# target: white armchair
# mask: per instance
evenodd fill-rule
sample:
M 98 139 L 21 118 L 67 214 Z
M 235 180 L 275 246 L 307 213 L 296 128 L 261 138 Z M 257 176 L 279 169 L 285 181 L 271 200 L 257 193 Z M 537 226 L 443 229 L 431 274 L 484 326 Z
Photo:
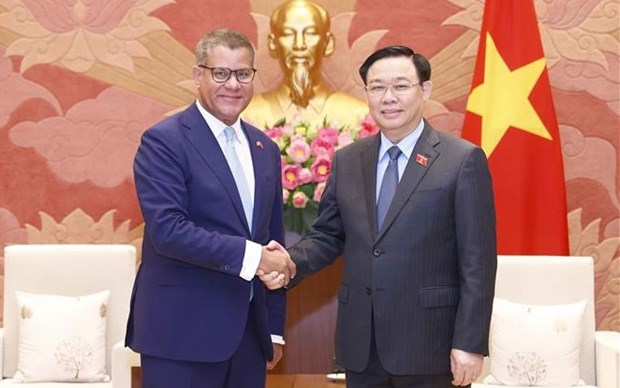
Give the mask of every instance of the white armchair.
M 18 367 L 18 334 L 19 324 L 16 291 L 22 291 L 34 294 L 77 296 L 87 295 L 104 290 L 110 291 L 107 307 L 107 325 L 105 337 L 105 371 L 111 378 L 109 382 L 86 383 L 54 383 L 40 382 L 28 384 L 33 387 L 66 388 L 80 386 L 96 388 L 131 388 L 131 366 L 135 361 L 135 354 L 123 345 L 132 287 L 135 275 L 136 250 L 132 245 L 74 244 L 54 244 L 52 245 L 14 245 L 5 247 L 4 327 L 0 334 L 2 346 L 0 364 L 0 387 L 19 386 L 12 379 Z
M 502 298 L 516 303 L 532 305 L 560 305 L 586 301 L 585 314 L 582 327 L 579 368 L 580 378 L 589 386 L 597 386 L 601 388 L 620 388 L 620 332 L 595 332 L 594 293 L 594 280 L 593 261 L 591 257 L 524 256 L 499 256 L 496 286 L 496 298 Z M 482 383 L 490 372 L 490 359 L 485 359 L 485 368 L 474 388 L 488 388 L 495 385 Z M 495 316 L 492 320 L 492 328 L 495 321 Z

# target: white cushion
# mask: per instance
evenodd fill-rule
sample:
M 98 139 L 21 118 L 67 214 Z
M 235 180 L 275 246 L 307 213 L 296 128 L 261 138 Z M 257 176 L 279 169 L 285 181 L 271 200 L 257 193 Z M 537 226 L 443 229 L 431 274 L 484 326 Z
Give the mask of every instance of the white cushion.
M 0 387 L 3 388 L 79 388 L 85 385 L 89 388 L 115 388 L 111 382 L 91 383 L 81 383 L 79 386 L 74 383 L 56 382 L 39 382 L 27 383 L 17 382 L 12 379 L 5 379 L 0 381 Z
M 495 297 L 491 329 L 490 368 L 492 373 L 487 383 L 517 386 L 572 386 L 580 383 L 579 366 L 581 340 L 583 329 L 583 318 L 587 301 L 561 305 L 527 305 L 515 303 Z
M 16 292 L 19 318 L 18 367 L 13 379 L 18 382 L 62 381 L 65 382 L 85 382 L 108 381 L 105 369 L 106 348 L 105 343 L 109 291 L 105 290 L 94 294 L 76 297 L 32 294 L 24 292 Z
M 484 378 L 483 383 L 484 383 L 484 387 L 488 388 L 500 386 L 499 387 L 505 388 L 506 386 L 496 379 L 491 375 L 489 375 Z M 579 388 L 594 387 L 596 386 L 590 386 L 586 385 L 584 381 L 580 379 L 576 384 L 572 384 L 564 386 L 555 386 L 552 388 L 567 388 L 574 387 Z M 510 386 L 514 388 L 521 387 L 531 387 L 528 385 L 526 386 Z
M 487 382 L 485 378 L 484 383 L 473 383 L 471 384 L 471 388 L 504 388 L 507 386 L 506 385 L 494 383 L 491 381 Z M 579 386 L 575 388 L 601 388 L 596 386 L 590 385 L 586 385 L 576 384 Z M 529 388 L 529 386 L 511 386 L 514 388 Z M 553 387 L 556 388 L 570 388 L 575 386 L 571 385 L 570 386 L 562 387 Z M 491 376 L 486 377 L 490 379 Z M 1 388 L 1 383 L 0 386 Z

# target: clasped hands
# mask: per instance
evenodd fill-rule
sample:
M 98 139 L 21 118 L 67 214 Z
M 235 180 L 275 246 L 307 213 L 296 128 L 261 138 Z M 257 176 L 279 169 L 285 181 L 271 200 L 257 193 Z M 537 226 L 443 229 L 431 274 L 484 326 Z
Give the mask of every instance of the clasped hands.
M 261 258 L 257 269 L 256 274 L 263 282 L 267 288 L 273 290 L 286 286 L 290 280 L 294 278 L 296 274 L 296 267 L 290 256 L 284 247 L 276 241 L 272 240 L 267 245 L 262 247 Z

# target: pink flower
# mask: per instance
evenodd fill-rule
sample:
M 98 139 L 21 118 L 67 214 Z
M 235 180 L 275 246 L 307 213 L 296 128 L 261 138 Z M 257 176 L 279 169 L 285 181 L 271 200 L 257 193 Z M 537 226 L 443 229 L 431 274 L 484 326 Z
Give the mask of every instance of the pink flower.
M 299 173 L 299 179 L 301 183 L 302 184 L 306 184 L 312 182 L 313 176 L 313 175 L 310 169 L 306 168 L 302 168 Z
M 294 130 L 293 126 L 289 123 L 290 124 L 285 124 L 285 125 L 281 127 L 283 135 L 287 136 L 291 137 L 289 136 L 293 135 Z
M 292 134 L 290 137 L 290 143 L 299 142 L 299 141 L 304 142 L 306 142 L 306 138 L 302 135 L 298 134 Z
M 327 180 L 332 169 L 332 159 L 336 150 L 346 146 L 358 139 L 360 135 L 365 138 L 380 131 L 371 117 L 367 116 L 355 128 L 342 127 L 336 122 L 326 122 L 322 125 L 314 126 L 302 120 L 294 120 L 288 123 L 281 120 L 276 126 L 266 129 L 267 135 L 280 146 L 282 177 L 282 197 L 287 212 L 293 209 L 300 209 L 304 215 L 304 225 L 302 226 L 287 217 L 287 227 L 302 229 L 301 233 L 307 227 L 306 223 L 307 211 L 314 208 L 324 195 Z
M 299 165 L 285 165 L 282 170 L 282 184 L 285 189 L 292 190 L 296 188 L 300 183 L 299 176 L 299 172 L 301 168 Z
M 319 183 L 318 183 L 314 191 L 313 198 L 314 201 L 318 202 L 321 200 L 326 184 L 325 182 L 321 182 Z
M 330 127 L 320 128 L 318 135 L 318 139 L 319 138 L 333 145 L 337 143 L 340 132 L 338 129 L 335 129 Z
M 298 208 L 305 208 L 307 203 L 309 199 L 307 195 L 300 191 L 298 191 L 293 194 L 293 198 L 292 203 L 293 203 L 293 207 Z
M 361 128 L 361 129 L 359 133 L 359 138 L 362 139 L 371 136 L 375 134 L 379 131 L 379 129 L 374 121 L 374 119 L 369 114 L 360 122 Z
M 283 134 L 283 132 L 281 127 L 274 127 L 264 131 L 267 136 L 272 139 L 278 139 L 282 138 Z
M 346 131 L 341 133 L 340 133 L 338 137 L 338 143 L 337 141 L 338 146 L 337 148 L 339 149 L 343 147 L 352 143 L 353 141 L 352 137 L 350 132 Z
M 311 167 L 312 172 L 314 181 L 318 182 L 322 182 L 326 181 L 331 170 L 331 165 L 332 165 L 331 161 L 329 157 L 325 155 L 319 155 Z
M 286 152 L 293 161 L 297 163 L 302 163 L 308 160 L 310 156 L 311 150 L 309 145 L 302 139 L 298 139 L 294 140 L 288 148 L 287 146 Z
M 330 159 L 334 152 L 334 146 L 330 143 L 320 138 L 317 138 L 311 142 L 311 151 L 312 155 L 316 156 L 327 155 Z

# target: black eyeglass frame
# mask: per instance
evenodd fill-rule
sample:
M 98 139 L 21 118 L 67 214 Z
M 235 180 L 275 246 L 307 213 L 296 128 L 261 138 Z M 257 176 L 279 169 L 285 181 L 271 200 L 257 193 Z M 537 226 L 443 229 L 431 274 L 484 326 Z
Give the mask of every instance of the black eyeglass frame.
M 198 67 L 210 70 L 213 81 L 217 83 L 224 83 L 230 80 L 233 73 L 238 82 L 244 84 L 248 84 L 252 82 L 255 76 L 257 69 L 253 68 L 244 68 L 233 70 L 229 68 L 225 67 L 212 67 L 200 64 L 197 64 Z M 224 79 L 220 80 L 216 79 L 214 75 L 214 71 L 216 69 L 224 71 L 224 70 L 228 72 L 228 76 Z M 249 80 L 243 80 L 239 79 L 238 72 L 243 71 L 247 71 L 252 70 L 252 74 Z

